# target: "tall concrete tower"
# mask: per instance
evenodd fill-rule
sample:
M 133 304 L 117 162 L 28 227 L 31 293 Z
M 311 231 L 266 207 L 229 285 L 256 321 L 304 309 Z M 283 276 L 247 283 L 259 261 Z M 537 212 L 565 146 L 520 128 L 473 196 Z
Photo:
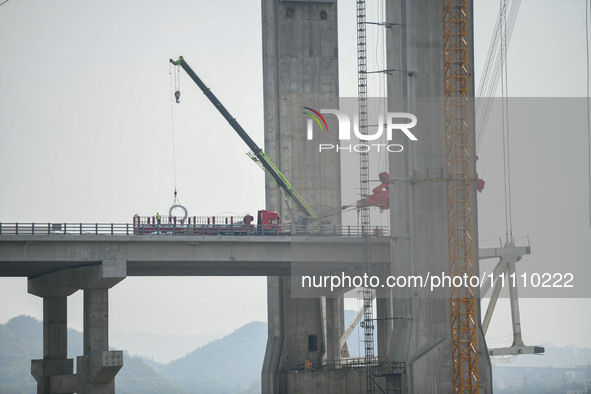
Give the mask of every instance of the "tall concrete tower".
M 445 115 L 444 109 L 443 8 L 441 0 L 387 0 L 386 22 L 394 24 L 387 29 L 388 77 L 388 110 L 392 112 L 412 112 L 419 121 L 414 131 L 420 140 L 411 143 L 400 133 L 392 142 L 405 146 L 404 152 L 390 154 L 391 204 L 391 272 L 394 276 L 449 273 L 447 196 L 445 179 L 446 167 Z M 305 120 L 301 107 L 338 108 L 337 1 L 298 1 L 262 0 L 265 116 L 265 150 L 314 209 L 320 212 L 340 206 L 340 167 L 338 155 L 319 155 L 316 144 L 309 144 L 305 137 Z M 361 368 L 332 375 L 330 371 L 316 374 L 289 373 L 300 369 L 307 360 L 317 365 L 340 357 L 339 339 L 343 330 L 342 302 L 338 299 L 306 299 L 293 297 L 289 278 L 268 278 L 269 336 L 263 369 L 263 393 L 362 393 L 365 389 L 365 370 Z M 379 290 L 377 300 L 377 323 L 378 357 L 405 364 L 405 372 L 382 377 L 405 393 L 447 393 L 453 391 L 449 288 L 440 288 L 434 291 L 414 287 Z M 478 347 L 480 393 L 492 392 L 490 364 L 482 332 L 478 307 Z M 285 219 L 291 216 L 282 196 L 271 182 L 267 180 L 267 208 L 278 210 Z M 336 134 L 323 134 L 322 142 L 336 144 Z M 469 25 L 469 46 L 472 54 L 473 28 Z M 476 198 L 474 189 L 474 229 L 476 229 Z M 477 262 L 477 236 L 474 231 L 476 257 Z M 472 22 L 472 1 L 468 10 Z
M 306 119 L 303 108 L 338 108 L 337 0 L 307 1 L 262 0 L 265 131 L 265 151 L 287 177 L 315 212 L 321 213 L 341 206 L 340 161 L 338 153 L 318 153 L 318 142 L 337 144 L 337 134 L 317 133 L 315 145 L 306 139 Z M 325 377 L 306 374 L 288 373 L 302 368 L 306 361 L 318 366 L 323 360 L 335 360 L 340 358 L 339 338 L 344 329 L 342 299 L 297 298 L 293 296 L 289 277 L 269 277 L 268 282 L 268 307 L 269 335 L 262 375 L 262 392 L 269 394 L 347 392 L 342 390 L 347 384 L 330 391 L 334 383 Z M 302 216 L 295 207 L 289 207 L 281 193 L 271 179 L 267 178 L 266 189 L 266 204 L 268 209 L 277 210 L 285 220 Z M 340 217 L 334 216 L 328 219 L 335 224 L 340 224 Z
M 314 211 L 321 212 L 340 206 L 340 159 L 338 154 L 319 154 L 317 145 L 306 140 L 306 117 L 302 114 L 304 107 L 321 108 L 338 108 L 338 77 L 337 12 L 336 0 L 315 1 L 305 0 L 296 1 L 262 0 L 265 131 L 265 151 L 288 178 Z M 284 218 L 291 218 L 292 214 L 288 211 L 283 195 L 270 178 L 266 181 L 267 208 L 279 210 Z M 314 137 L 328 143 L 338 141 L 335 134 L 319 133 Z M 301 216 L 296 207 L 292 207 L 293 216 Z
M 404 154 L 390 154 L 390 179 L 399 180 L 390 187 L 391 209 L 391 234 L 393 238 L 391 246 L 392 271 L 393 275 L 435 275 L 449 272 L 448 247 L 448 219 L 445 175 L 446 166 L 445 115 L 444 109 L 443 4 L 441 0 L 387 0 L 387 22 L 396 23 L 387 33 L 388 57 L 388 69 L 393 69 L 388 80 L 389 111 L 401 110 L 415 113 L 418 119 L 415 131 L 419 141 L 412 144 L 401 140 L 396 142 L 409 145 Z M 387 351 L 389 359 L 406 362 L 406 374 L 401 377 L 402 392 L 415 393 L 448 393 L 453 391 L 450 310 L 450 288 L 446 287 L 433 291 L 417 288 L 397 288 L 392 291 L 391 303 L 386 301 L 380 311 L 382 315 L 396 318 L 386 325 L 387 335 L 380 336 L 380 350 Z M 491 368 L 480 324 L 479 306 L 477 312 L 480 393 L 492 393 Z M 474 187 L 473 199 L 475 261 L 478 261 L 476 203 L 476 193 Z M 473 30 L 471 22 L 468 27 L 469 49 L 473 55 Z M 469 1 L 469 20 L 472 21 L 472 1 Z M 473 71 L 469 70 L 471 83 L 473 96 Z M 474 141 L 474 129 L 472 124 L 472 141 Z

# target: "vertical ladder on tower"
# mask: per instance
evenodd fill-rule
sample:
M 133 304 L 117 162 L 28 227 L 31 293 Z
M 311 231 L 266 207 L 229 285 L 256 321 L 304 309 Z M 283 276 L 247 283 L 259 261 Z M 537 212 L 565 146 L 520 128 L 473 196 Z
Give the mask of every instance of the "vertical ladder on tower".
M 475 256 L 473 210 L 473 199 L 476 177 L 472 172 L 474 158 L 473 153 L 474 149 L 471 131 L 470 77 L 471 70 L 469 44 L 469 33 L 468 0 L 443 0 L 443 42 L 446 163 L 449 271 L 452 276 L 475 275 Z M 479 393 L 479 379 L 477 345 L 477 298 L 473 287 L 452 287 L 450 296 L 451 338 L 452 352 L 453 386 L 454 393 Z
M 366 7 L 365 0 L 357 0 L 357 43 L 358 77 L 358 110 L 359 132 L 364 135 L 368 134 L 367 84 L 366 26 Z M 373 290 L 369 288 L 363 288 L 363 322 L 366 374 L 366 394 L 375 393 L 375 383 L 373 373 L 373 363 L 375 362 L 374 345 L 373 295 Z M 370 251 L 369 244 L 370 214 L 369 207 L 361 207 L 362 245 L 362 258 L 368 274 L 370 270 Z M 360 152 L 359 156 L 360 166 L 360 201 L 369 197 L 369 157 L 367 152 Z

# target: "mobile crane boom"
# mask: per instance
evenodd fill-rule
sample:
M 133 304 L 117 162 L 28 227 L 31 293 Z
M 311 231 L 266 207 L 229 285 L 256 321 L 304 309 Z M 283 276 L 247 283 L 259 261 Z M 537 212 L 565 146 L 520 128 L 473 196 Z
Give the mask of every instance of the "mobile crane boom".
M 177 60 L 169 59 L 172 64 L 182 67 L 191 79 L 195 82 L 205 95 L 247 145 L 267 173 L 272 176 L 276 183 L 284 192 L 287 197 L 294 202 L 299 209 L 307 216 L 315 219 L 319 218 L 316 214 L 299 194 L 268 156 L 265 153 L 250 137 L 238 122 L 228 111 L 211 91 L 202 81 L 185 61 L 181 55 Z

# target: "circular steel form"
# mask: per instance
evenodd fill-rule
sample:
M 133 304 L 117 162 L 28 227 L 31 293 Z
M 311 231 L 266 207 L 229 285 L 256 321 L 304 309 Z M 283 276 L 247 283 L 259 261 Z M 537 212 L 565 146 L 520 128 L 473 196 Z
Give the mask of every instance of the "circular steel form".
M 184 216 L 181 220 L 181 223 L 184 223 L 188 216 L 188 210 L 183 206 L 179 204 L 175 204 L 171 206 L 169 210 L 169 217 L 172 217 L 172 211 L 177 208 L 179 208 L 183 210 L 184 212 Z

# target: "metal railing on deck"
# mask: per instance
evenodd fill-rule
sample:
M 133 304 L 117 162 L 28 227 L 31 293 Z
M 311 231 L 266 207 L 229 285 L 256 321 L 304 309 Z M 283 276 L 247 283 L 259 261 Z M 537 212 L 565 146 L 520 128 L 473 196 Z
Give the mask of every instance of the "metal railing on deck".
M 134 224 L 151 224 L 174 225 L 182 225 L 186 224 L 197 225 L 214 225 L 218 224 L 223 225 L 229 225 L 233 224 L 244 223 L 244 217 L 234 216 L 211 216 L 207 217 L 199 216 L 189 216 L 185 217 L 173 216 L 161 216 L 159 223 L 156 215 L 151 216 L 134 216 L 133 220 Z
M 367 364 L 365 357 L 351 357 L 337 360 L 322 361 L 322 363 L 316 364 L 309 362 L 302 365 L 293 365 L 288 367 L 286 371 L 293 373 L 324 371 L 351 369 L 365 367 Z M 384 357 L 374 357 L 371 358 L 371 365 L 380 373 L 390 375 L 406 373 L 406 366 L 404 362 L 398 362 L 392 361 Z
M 203 236 L 220 235 L 251 236 L 325 236 L 358 237 L 366 230 L 359 226 L 344 225 L 340 226 L 332 225 L 274 225 L 266 224 L 261 226 L 255 225 L 246 225 L 242 223 L 220 224 L 185 224 L 111 223 L 0 223 L 0 235 L 123 235 L 134 236 L 149 235 L 186 235 Z M 379 237 L 388 235 L 388 227 L 374 226 L 369 229 L 369 235 Z

